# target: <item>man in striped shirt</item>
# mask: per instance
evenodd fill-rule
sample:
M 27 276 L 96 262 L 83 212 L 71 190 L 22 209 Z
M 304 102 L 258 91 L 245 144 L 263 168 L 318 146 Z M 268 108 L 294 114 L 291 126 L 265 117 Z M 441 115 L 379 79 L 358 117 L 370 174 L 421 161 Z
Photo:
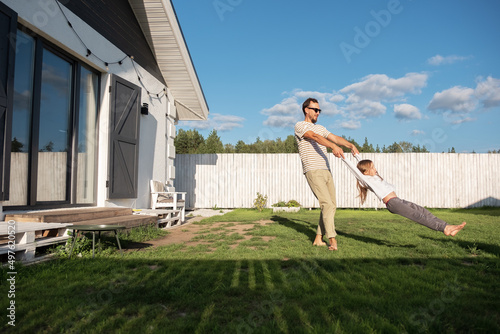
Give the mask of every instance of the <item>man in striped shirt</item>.
M 318 101 L 313 98 L 309 98 L 302 104 L 302 110 L 305 117 L 304 121 L 298 122 L 295 126 L 295 135 L 298 145 L 299 153 L 302 163 L 303 171 L 310 187 L 319 202 L 321 209 L 320 220 L 318 225 L 317 232 L 313 245 L 318 246 L 323 246 L 327 244 L 322 240 L 325 233 L 329 241 L 329 250 L 337 250 L 336 234 L 334 220 L 336 208 L 336 201 L 335 188 L 328 161 L 327 154 L 327 148 L 331 148 L 332 152 L 337 158 L 344 157 L 344 151 L 338 146 L 343 146 L 349 148 L 354 155 L 359 153 L 355 145 L 342 138 L 331 133 L 323 126 L 316 124 L 318 117 L 321 112 Z

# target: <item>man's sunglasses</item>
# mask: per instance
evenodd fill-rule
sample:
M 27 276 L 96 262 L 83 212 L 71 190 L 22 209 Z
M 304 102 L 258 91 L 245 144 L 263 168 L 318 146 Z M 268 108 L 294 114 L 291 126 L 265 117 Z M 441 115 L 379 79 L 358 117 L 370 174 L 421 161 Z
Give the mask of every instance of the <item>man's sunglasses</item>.
M 321 109 L 317 108 L 313 108 L 307 107 L 309 109 L 313 110 L 317 113 L 321 113 Z

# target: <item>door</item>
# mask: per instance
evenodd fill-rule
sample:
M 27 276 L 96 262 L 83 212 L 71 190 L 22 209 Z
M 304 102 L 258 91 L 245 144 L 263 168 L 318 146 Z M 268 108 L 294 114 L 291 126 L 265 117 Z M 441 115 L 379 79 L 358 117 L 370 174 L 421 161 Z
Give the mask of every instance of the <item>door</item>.
M 109 186 L 108 197 L 111 199 L 124 198 L 137 198 L 138 174 L 139 138 L 140 104 L 141 88 L 117 76 L 113 75 L 111 79 L 110 95 L 110 165 L 108 185 Z

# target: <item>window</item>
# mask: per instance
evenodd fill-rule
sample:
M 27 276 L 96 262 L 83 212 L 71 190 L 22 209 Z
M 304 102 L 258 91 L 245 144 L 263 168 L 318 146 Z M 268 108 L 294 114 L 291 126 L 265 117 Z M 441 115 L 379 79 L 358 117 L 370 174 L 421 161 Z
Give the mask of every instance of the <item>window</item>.
M 3 206 L 39 206 L 55 204 L 95 204 L 95 190 L 96 146 L 97 138 L 96 123 L 99 101 L 99 75 L 36 36 L 18 30 L 16 46 L 16 62 L 14 78 L 14 95 L 10 188 L 10 198 Z

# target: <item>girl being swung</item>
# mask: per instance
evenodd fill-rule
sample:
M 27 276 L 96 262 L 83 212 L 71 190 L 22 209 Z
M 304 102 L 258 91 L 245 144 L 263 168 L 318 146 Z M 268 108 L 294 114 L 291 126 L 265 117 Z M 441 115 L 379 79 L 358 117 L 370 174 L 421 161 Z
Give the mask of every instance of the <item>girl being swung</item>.
M 431 229 L 442 232 L 448 236 L 455 236 L 466 225 L 466 221 L 459 225 L 450 225 L 435 216 L 426 209 L 414 203 L 398 198 L 395 192 L 395 187 L 384 180 L 377 172 L 371 160 L 362 160 L 357 163 L 357 168 L 361 174 L 355 173 L 357 180 L 357 185 L 359 192 L 359 196 L 363 204 L 366 199 L 368 189 L 373 192 L 380 199 L 386 204 L 388 211 L 394 214 L 397 214 L 412 220 Z

